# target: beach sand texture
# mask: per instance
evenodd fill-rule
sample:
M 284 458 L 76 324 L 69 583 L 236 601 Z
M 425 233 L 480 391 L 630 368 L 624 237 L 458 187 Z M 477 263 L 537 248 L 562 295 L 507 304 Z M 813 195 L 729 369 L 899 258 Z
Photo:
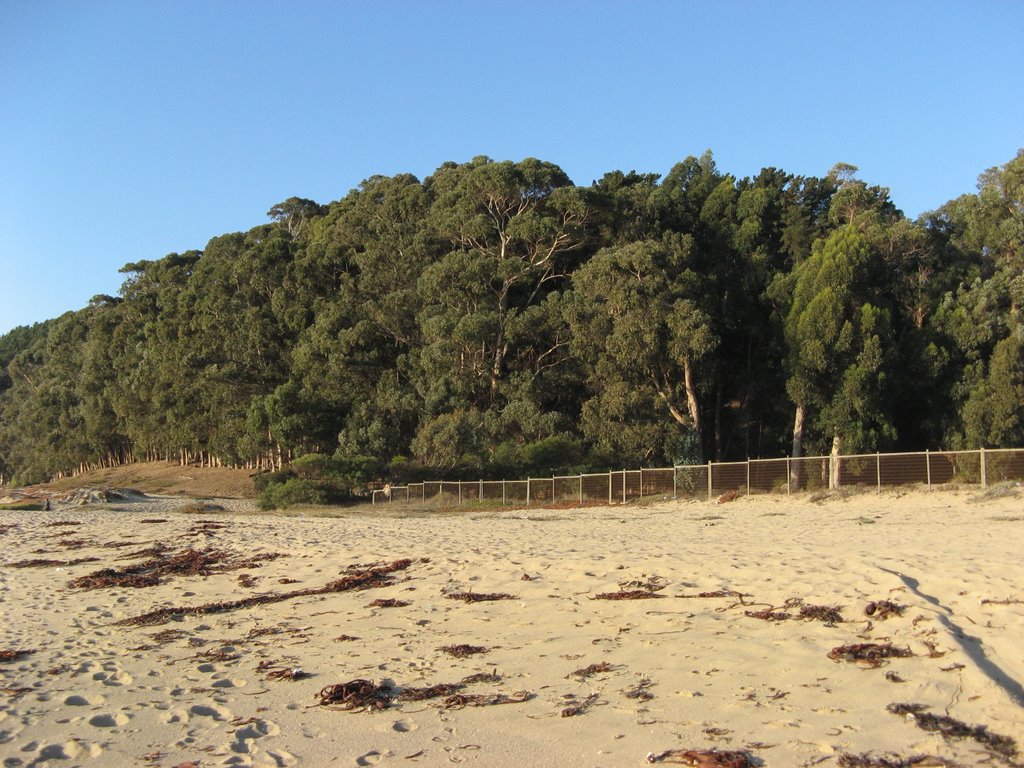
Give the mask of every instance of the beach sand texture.
M 1012 740 L 1024 750 L 1024 505 L 1018 491 L 985 495 L 976 490 L 866 493 L 815 501 L 805 496 L 753 496 L 725 504 L 692 501 L 578 509 L 463 510 L 413 514 L 378 506 L 333 518 L 180 512 L 185 502 L 168 498 L 40 512 L 0 512 L 0 648 L 9 658 L 0 664 L 0 765 L 13 766 L 339 765 L 625 766 L 682 760 L 680 750 L 742 750 L 752 766 L 843 765 L 843 754 L 906 759 L 927 754 L 958 765 L 1019 765 Z M 69 582 L 103 570 L 160 561 L 188 549 L 216 552 L 193 575 L 170 573 L 153 586 L 84 588 Z M 150 625 L 124 624 L 156 609 L 193 607 L 277 594 L 275 599 L 223 606 L 220 612 L 158 615 Z M 962 722 L 961 739 L 924 729 L 928 718 L 889 711 L 892 704 L 916 704 L 925 713 Z M 333 687 L 358 679 L 378 685 L 376 703 L 344 709 L 355 686 L 333 689 L 334 705 L 320 706 Z M 899 655 L 872 662 L 870 642 Z M 634 592 L 640 599 L 607 599 Z

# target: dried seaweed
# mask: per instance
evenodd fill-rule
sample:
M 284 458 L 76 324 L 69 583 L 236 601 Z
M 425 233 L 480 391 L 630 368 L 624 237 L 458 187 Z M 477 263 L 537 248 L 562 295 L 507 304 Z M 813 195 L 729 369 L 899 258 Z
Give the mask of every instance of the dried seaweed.
M 157 518 L 147 518 L 142 520 L 137 521 L 144 524 L 149 524 L 164 523 L 169 521 L 167 519 Z
M 645 590 L 651 592 L 663 590 L 667 585 L 667 580 L 662 577 L 654 575 L 649 577 L 637 579 L 628 579 L 617 582 L 620 590 L 635 589 Z
M 359 637 L 345 634 L 343 634 L 333 639 L 339 642 L 355 641 L 360 639 Z
M 457 592 L 445 594 L 447 598 L 462 601 L 468 603 L 518 599 L 518 597 L 507 593 L 475 593 L 470 591 L 468 592 Z
M 745 615 L 751 617 L 767 621 L 782 621 L 790 619 L 791 615 L 784 611 L 780 611 L 774 607 L 770 607 L 759 611 L 745 611 Z
M 411 604 L 411 603 L 397 599 L 392 598 L 388 599 L 377 599 L 369 603 L 367 607 L 391 608 L 402 607 L 406 607 Z
M 632 688 L 626 689 L 623 693 L 626 698 L 641 701 L 648 701 L 654 698 L 654 694 L 651 693 L 649 689 L 653 684 L 649 678 L 641 678 Z
M 357 679 L 345 683 L 328 686 L 322 689 L 318 695 L 318 705 L 345 711 L 378 711 L 387 708 L 394 697 L 391 689 L 383 685 L 378 686 L 370 680 Z
M 56 521 L 46 524 L 46 527 L 56 527 L 75 526 L 79 526 L 83 523 L 76 521 L 64 520 L 62 521 Z
M 459 709 L 469 706 L 477 707 L 516 703 L 523 703 L 532 698 L 532 694 L 525 691 L 519 691 L 511 694 L 496 693 L 490 694 L 456 694 L 445 699 L 443 705 L 445 709 Z
M 584 699 L 574 701 L 570 704 L 562 709 L 560 714 L 562 718 L 581 715 L 586 713 L 590 707 L 598 703 L 601 695 L 595 693 L 591 693 Z M 574 698 L 571 694 L 566 698 Z
M 147 557 L 152 558 L 161 556 L 170 550 L 170 546 L 158 541 L 150 547 L 121 555 L 117 560 L 129 560 Z
M 639 589 L 635 590 L 621 590 L 617 592 L 600 593 L 591 598 L 595 600 L 635 600 L 644 599 L 663 598 L 667 596 L 652 592 L 646 589 Z
M 475 646 L 467 644 L 453 644 L 440 647 L 437 649 L 456 658 L 466 658 L 472 655 L 490 652 L 488 648 L 483 646 Z
M 464 683 L 451 683 L 449 684 L 436 684 L 432 686 L 424 687 L 406 687 L 401 690 L 397 697 L 401 701 L 422 701 L 439 698 L 452 696 L 465 687 Z
M 678 595 L 677 597 L 690 599 L 701 598 L 701 599 L 716 598 L 739 596 L 736 592 L 729 590 L 718 590 L 716 591 L 709 591 L 701 592 L 695 595 Z
M 0 662 L 9 662 L 18 660 L 25 656 L 35 653 L 35 649 L 21 649 L 17 650 L 0 650 Z
M 607 662 L 592 663 L 588 666 L 576 670 L 566 677 L 576 677 L 580 679 L 586 679 L 596 674 L 608 672 L 613 670 L 613 666 Z
M 662 763 L 679 764 L 696 768 L 748 768 L 753 765 L 748 752 L 736 750 L 731 751 L 719 750 L 693 750 L 671 749 L 657 754 L 649 753 L 646 758 L 648 763 Z
M 266 676 L 266 680 L 282 680 L 293 681 L 305 679 L 312 676 L 300 668 L 296 667 L 279 667 L 269 670 Z
M 494 673 L 481 672 L 483 673 L 475 673 L 462 678 L 461 683 L 467 685 L 482 683 L 498 683 L 502 681 L 501 675 Z
M 68 582 L 71 588 L 86 590 L 114 587 L 148 587 L 160 584 L 166 576 L 203 576 L 251 567 L 260 560 L 275 558 L 281 556 L 273 552 L 240 560 L 233 552 L 221 549 L 188 549 L 170 555 L 166 554 L 167 548 L 160 543 L 148 549 L 136 552 L 121 559 L 132 559 L 139 556 L 156 555 L 152 559 L 122 568 L 106 568 Z
M 920 755 L 904 758 L 898 755 L 892 754 L 875 757 L 865 754 L 856 755 L 844 753 L 838 757 L 839 768 L 957 768 L 957 764 L 935 756 L 925 755 Z
M 865 666 L 874 668 L 883 665 L 885 659 L 894 658 L 903 658 L 913 656 L 912 652 L 905 648 L 897 648 L 888 643 L 857 643 L 833 648 L 827 656 L 834 661 L 849 661 L 861 663 Z
M 985 725 L 972 726 L 948 716 L 929 713 L 926 706 L 918 704 L 891 704 L 886 708 L 894 714 L 914 719 L 918 727 L 928 732 L 938 732 L 944 739 L 958 739 L 969 738 L 982 745 L 987 749 L 1006 758 L 1014 758 L 1017 754 L 1016 742 L 1011 737 L 990 733 Z
M 235 600 L 209 603 L 200 605 L 162 608 L 116 622 L 119 626 L 153 626 L 187 615 L 208 615 L 275 603 L 295 598 L 390 586 L 394 583 L 392 574 L 408 568 L 414 562 L 409 559 L 400 559 L 390 563 L 377 565 L 361 570 L 348 569 L 345 576 L 319 588 L 311 588 L 282 593 L 272 592 Z
M 891 616 L 902 616 L 906 609 L 906 606 L 896 604 L 888 600 L 870 601 L 866 606 L 864 611 L 865 615 L 881 620 L 885 620 Z
M 185 637 L 189 634 L 187 631 L 179 629 L 168 629 L 150 635 L 151 638 L 159 644 L 165 644 Z
M 32 687 L 4 687 L 0 689 L 0 693 L 4 693 L 11 698 L 16 698 L 33 691 Z
M 799 618 L 806 620 L 815 620 L 824 622 L 829 626 L 833 626 L 837 623 L 842 623 L 844 620 L 837 606 L 801 605 L 799 613 Z
M 246 573 L 238 575 L 237 579 L 238 584 L 244 588 L 254 588 L 257 582 L 256 578 L 250 574 Z
M 94 542 L 88 539 L 62 539 L 56 543 L 66 549 L 77 550 L 93 544 Z
M 221 648 L 200 652 L 189 658 L 210 662 L 224 662 L 236 660 L 240 658 L 240 654 L 235 653 L 233 649 L 229 650 L 226 646 Z
M 97 562 L 101 558 L 93 557 L 87 557 L 69 560 L 39 559 L 26 560 L 4 564 L 7 567 L 19 568 L 40 567 L 62 567 L 75 565 L 92 562 Z

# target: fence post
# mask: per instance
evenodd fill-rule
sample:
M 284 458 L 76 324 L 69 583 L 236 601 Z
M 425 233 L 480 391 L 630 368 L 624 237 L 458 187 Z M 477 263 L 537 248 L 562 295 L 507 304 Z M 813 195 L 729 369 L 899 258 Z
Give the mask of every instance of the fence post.
M 640 467 L 640 485 L 639 498 L 643 498 L 644 494 L 643 473 L 643 467 Z
M 613 472 L 609 471 L 608 476 L 608 501 L 609 505 L 613 505 L 613 494 L 612 473 Z
M 677 499 L 678 481 L 678 467 L 674 465 L 673 468 L 673 500 Z
M 484 482 L 481 478 L 479 482 L 478 498 L 478 502 L 483 502 L 484 498 Z
M 622 500 L 625 505 L 627 498 L 626 469 L 624 467 L 622 473 Z
M 530 488 L 531 486 L 530 479 L 528 476 L 527 480 L 526 499 L 526 504 L 528 508 L 530 504 Z
M 930 453 L 927 448 L 925 452 L 926 462 L 926 478 L 927 488 L 930 492 L 931 488 L 930 458 Z
M 460 507 L 462 504 L 462 481 L 458 481 L 458 503 Z
M 791 495 L 791 480 L 792 476 L 790 464 L 791 460 L 788 455 L 786 459 L 787 491 L 787 495 Z
M 746 495 L 749 496 L 750 494 L 750 461 L 749 456 L 746 462 Z
M 880 452 L 876 452 L 876 471 L 877 491 L 880 495 L 881 490 L 880 467 Z
M 583 475 L 581 474 L 578 479 L 579 481 L 579 502 L 582 507 L 584 499 L 583 488 Z
M 987 489 L 987 480 L 986 461 L 985 450 L 982 446 L 980 450 L 980 461 L 981 483 L 981 489 Z
M 502 481 L 502 505 L 504 506 L 507 504 L 506 499 L 506 482 L 504 478 Z
M 713 496 L 712 467 L 712 465 L 710 461 L 707 464 L 708 497 L 709 502 Z

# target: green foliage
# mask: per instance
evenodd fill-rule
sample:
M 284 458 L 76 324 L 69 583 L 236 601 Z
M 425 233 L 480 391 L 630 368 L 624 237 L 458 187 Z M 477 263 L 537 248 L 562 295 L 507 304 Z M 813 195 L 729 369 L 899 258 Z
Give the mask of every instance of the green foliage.
M 282 508 L 298 504 L 339 504 L 349 502 L 357 498 L 367 483 L 381 475 L 384 466 L 377 458 L 363 456 L 340 456 L 332 457 L 321 454 L 312 453 L 296 458 L 284 470 L 258 475 L 255 480 L 259 506 L 263 509 Z
M 539 160 L 446 162 L 423 182 L 409 174 L 371 177 L 343 198 L 326 205 L 293 196 L 269 209 L 270 222 L 212 238 L 205 249 L 127 264 L 119 296 L 98 296 L 80 311 L 0 336 L 0 479 L 33 482 L 84 466 L 155 456 L 277 467 L 297 456 L 284 470 L 260 476 L 260 490 L 266 505 L 343 502 L 370 480 L 502 477 L 783 454 L 799 405 L 809 449 L 827 451 L 836 439 L 844 451 L 1024 443 L 1021 341 L 1024 337 L 1024 153 L 981 175 L 977 189 L 912 222 L 900 213 L 884 188 L 857 179 L 855 166 L 841 164 L 823 178 L 795 176 L 773 167 L 741 180 L 720 171 L 709 151 L 678 163 L 666 174 L 611 171 L 589 187 L 574 186 L 559 166 Z

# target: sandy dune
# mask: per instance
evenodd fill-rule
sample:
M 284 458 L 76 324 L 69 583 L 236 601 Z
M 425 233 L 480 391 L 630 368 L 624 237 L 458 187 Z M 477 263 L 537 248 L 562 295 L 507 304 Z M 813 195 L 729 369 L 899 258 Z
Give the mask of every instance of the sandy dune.
M 927 755 L 964 766 L 1014 764 L 1012 740 L 1024 750 L 1024 507 L 1020 495 L 941 491 L 858 495 L 816 503 L 806 498 L 753 497 L 726 504 L 687 502 L 605 508 L 416 514 L 378 508 L 329 518 L 240 515 L 246 501 L 219 512 L 184 515 L 170 499 L 39 512 L 0 512 L 0 651 L 33 651 L 0 664 L 0 760 L 3 766 L 339 765 L 624 766 L 678 760 L 685 749 L 742 751 L 751 766 L 843 765 L 843 754 L 895 759 Z M 206 575 L 163 574 L 156 586 L 73 588 L 69 582 L 101 570 L 159 561 L 188 549 L 220 551 L 222 558 Z M 317 705 L 323 688 L 359 679 L 381 686 L 379 705 L 351 710 Z M 949 738 L 917 726 L 929 720 L 887 710 L 891 704 L 919 704 L 921 713 L 961 721 L 966 738 Z M 408 566 L 369 580 L 367 589 L 327 588 L 375 564 L 405 559 Z M 161 608 L 186 608 L 234 601 L 217 612 L 182 612 L 150 625 L 119 624 Z M 414 700 L 412 689 L 459 684 L 438 698 Z M 866 662 L 870 643 L 909 655 Z M 506 596 L 490 601 L 451 599 L 451 594 Z M 649 599 L 603 599 L 624 592 L 650 593 Z M 842 621 L 827 623 L 828 608 L 838 608 Z

